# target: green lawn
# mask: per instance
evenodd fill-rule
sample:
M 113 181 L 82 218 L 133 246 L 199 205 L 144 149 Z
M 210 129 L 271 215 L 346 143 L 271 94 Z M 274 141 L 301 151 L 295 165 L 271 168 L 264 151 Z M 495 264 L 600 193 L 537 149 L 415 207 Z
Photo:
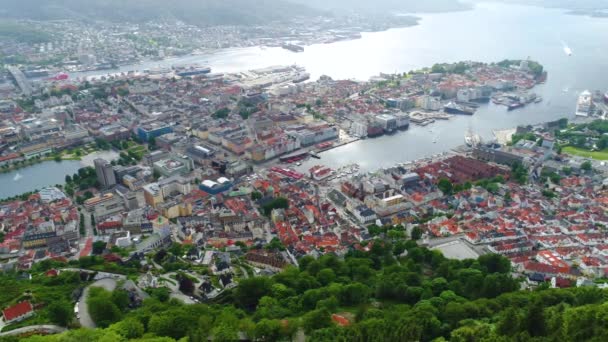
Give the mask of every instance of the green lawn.
M 571 146 L 566 146 L 562 148 L 562 152 L 565 153 L 578 156 L 595 159 L 598 160 L 608 160 L 608 149 L 605 149 L 601 151 L 590 151 L 575 147 Z

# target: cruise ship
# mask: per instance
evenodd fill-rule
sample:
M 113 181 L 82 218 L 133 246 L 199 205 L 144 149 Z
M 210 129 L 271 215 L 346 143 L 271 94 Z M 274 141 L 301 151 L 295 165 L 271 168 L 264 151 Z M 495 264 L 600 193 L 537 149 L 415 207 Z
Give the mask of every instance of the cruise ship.
M 592 98 L 591 94 L 587 89 L 580 94 L 577 102 L 576 111 L 576 116 L 582 116 L 586 117 L 589 116 L 591 110 L 592 104 Z
M 450 102 L 444 106 L 444 110 L 446 113 L 453 114 L 473 115 L 475 111 L 475 109 L 474 108 L 458 104 L 454 102 Z

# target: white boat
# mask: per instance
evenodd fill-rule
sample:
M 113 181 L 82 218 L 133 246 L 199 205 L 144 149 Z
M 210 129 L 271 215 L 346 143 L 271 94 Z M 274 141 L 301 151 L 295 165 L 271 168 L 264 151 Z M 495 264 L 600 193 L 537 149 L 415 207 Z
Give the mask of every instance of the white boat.
M 576 109 L 576 113 L 575 111 L 576 116 L 581 116 L 585 117 L 589 116 L 591 110 L 592 104 L 592 98 L 591 94 L 587 89 L 580 94 L 578 99 Z
M 19 173 L 18 173 L 14 176 L 13 181 L 17 181 L 23 178 L 23 176 Z

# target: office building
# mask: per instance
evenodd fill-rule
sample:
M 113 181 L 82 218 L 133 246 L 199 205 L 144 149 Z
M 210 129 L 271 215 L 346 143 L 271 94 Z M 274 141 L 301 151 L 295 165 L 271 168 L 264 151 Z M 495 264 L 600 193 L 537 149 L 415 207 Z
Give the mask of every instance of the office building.
M 117 184 L 116 179 L 112 165 L 107 161 L 100 158 L 95 160 L 94 159 L 94 163 L 98 181 L 103 188 L 111 187 Z

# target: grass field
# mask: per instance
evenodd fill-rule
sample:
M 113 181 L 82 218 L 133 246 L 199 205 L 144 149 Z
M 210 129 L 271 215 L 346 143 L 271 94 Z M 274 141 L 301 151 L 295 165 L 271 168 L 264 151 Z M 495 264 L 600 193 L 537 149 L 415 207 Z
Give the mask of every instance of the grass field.
M 600 151 L 590 151 L 575 147 L 571 146 L 566 146 L 562 148 L 562 152 L 565 153 L 573 155 L 578 156 L 595 159 L 598 160 L 608 160 L 608 149 L 607 149 Z

